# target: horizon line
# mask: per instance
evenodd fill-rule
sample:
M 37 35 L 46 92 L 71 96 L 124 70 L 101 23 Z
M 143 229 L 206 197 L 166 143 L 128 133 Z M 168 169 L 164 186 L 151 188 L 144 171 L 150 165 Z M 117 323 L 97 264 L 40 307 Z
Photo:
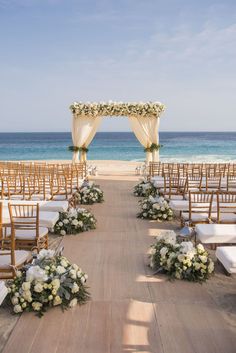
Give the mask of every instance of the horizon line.
M 163 132 L 174 133 L 180 132 L 183 133 L 183 132 L 190 133 L 194 133 L 192 132 L 199 133 L 223 133 L 235 133 L 236 131 L 236 130 L 212 130 L 160 130 L 159 133 Z M 62 133 L 71 133 L 71 131 L 1 131 L 0 134 L 7 134 L 14 133 L 12 134 L 19 133 Z M 99 131 L 96 133 L 135 133 L 132 131 L 120 131 L 114 130 L 116 131 Z

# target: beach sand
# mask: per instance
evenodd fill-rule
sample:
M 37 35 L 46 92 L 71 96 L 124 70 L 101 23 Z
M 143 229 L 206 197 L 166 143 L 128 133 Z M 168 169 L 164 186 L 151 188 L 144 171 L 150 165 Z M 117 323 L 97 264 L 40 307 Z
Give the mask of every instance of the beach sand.
M 217 263 L 215 276 L 203 285 L 178 281 L 169 282 L 164 275 L 153 276 L 148 266 L 147 250 L 156 235 L 164 229 L 179 230 L 179 221 L 159 223 L 136 219 L 138 208 L 138 199 L 132 195 L 132 189 L 140 177 L 135 175 L 135 168 L 141 163 L 121 161 L 88 161 L 88 163 L 98 167 L 98 176 L 92 178 L 105 190 L 105 202 L 101 205 L 94 205 L 89 207 L 98 219 L 98 225 L 95 231 L 84 233 L 78 236 L 64 237 L 63 242 L 66 257 L 77 263 L 89 274 L 89 286 L 91 287 L 92 301 L 83 307 L 70 310 L 63 314 L 57 309 L 49 311 L 41 321 L 30 314 L 23 314 L 20 319 L 9 314 L 9 308 L 0 308 L 0 349 L 7 353 L 15 352 L 17 347 L 18 353 L 35 352 L 45 352 L 53 342 L 55 352 L 67 352 L 66 344 L 70 346 L 69 352 L 97 353 L 120 352 L 180 352 L 233 353 L 236 342 L 236 278 L 226 276 L 221 266 Z M 19 337 L 23 327 L 27 331 L 32 322 L 32 336 Z M 82 334 L 79 330 L 86 331 Z

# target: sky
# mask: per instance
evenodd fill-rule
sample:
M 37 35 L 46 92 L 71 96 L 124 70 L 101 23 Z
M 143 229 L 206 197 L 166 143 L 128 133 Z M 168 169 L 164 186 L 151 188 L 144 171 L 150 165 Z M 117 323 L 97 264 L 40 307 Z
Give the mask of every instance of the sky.
M 166 105 L 166 110 L 161 119 L 160 131 L 236 131 L 236 0 L 230 0 L 62 0 L 0 0 L 0 132 L 27 131 L 70 131 L 71 119 L 69 105 L 75 101 L 159 101 Z M 104 118 L 100 131 L 129 131 L 130 127 L 126 118 Z

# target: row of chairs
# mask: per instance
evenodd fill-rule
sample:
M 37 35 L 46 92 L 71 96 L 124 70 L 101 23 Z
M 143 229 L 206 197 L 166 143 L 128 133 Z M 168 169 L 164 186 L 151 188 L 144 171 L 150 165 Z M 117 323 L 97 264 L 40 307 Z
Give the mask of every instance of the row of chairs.
M 228 163 L 171 163 L 151 162 L 149 165 L 149 177 L 162 176 L 166 174 L 179 174 L 180 176 L 184 176 L 188 175 L 197 176 L 203 175 L 204 176 L 208 174 L 213 176 L 222 175 L 224 178 L 227 174 L 236 175 L 236 164 Z
M 2 203 L 0 203 L 0 278 L 4 279 L 13 278 L 17 270 L 32 258 L 32 251 L 38 252 L 44 248 L 48 249 L 48 229 L 44 227 L 39 227 L 39 204 L 10 204 L 8 205 L 10 217 L 10 224 L 3 227 L 3 221 L 2 217 L 3 211 Z
M 178 198 L 184 198 L 186 194 L 190 191 L 203 191 L 207 192 L 212 191 L 232 191 L 232 192 L 236 191 L 236 175 L 229 174 L 225 177 L 222 177 L 222 175 L 214 176 L 208 174 L 204 177 L 203 175 L 197 176 L 189 175 L 182 177 L 178 174 L 164 174 L 163 180 L 155 181 L 154 184 L 159 190 L 163 194 L 169 199 Z
M 38 164 L 30 163 L 26 164 L 22 163 L 11 163 L 8 162 L 4 163 L 0 163 L 0 198 L 17 199 L 25 199 L 30 200 L 34 197 L 37 199 L 43 200 L 59 198 L 67 199 L 72 193 L 73 189 L 79 186 L 79 181 L 86 176 L 86 165 L 82 163 L 75 164 Z
M 207 223 L 230 224 L 236 224 L 236 192 L 195 192 L 189 191 L 188 198 L 188 210 L 181 211 L 181 224 L 184 225 L 187 221 L 192 226 L 201 223 Z

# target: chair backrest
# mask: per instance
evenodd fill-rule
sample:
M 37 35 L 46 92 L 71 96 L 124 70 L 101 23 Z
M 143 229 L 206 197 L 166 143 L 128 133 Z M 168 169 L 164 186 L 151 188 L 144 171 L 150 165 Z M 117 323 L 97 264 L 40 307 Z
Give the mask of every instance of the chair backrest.
M 230 213 L 231 214 L 235 214 L 236 212 L 236 192 L 218 192 L 217 195 L 217 223 L 220 223 L 221 221 L 221 215 L 224 214 Z
M 189 191 L 189 218 L 190 220 L 194 212 L 195 213 L 207 213 L 209 219 L 211 216 L 212 205 L 213 197 L 213 193 L 205 192 L 193 192 Z
M 221 185 L 222 177 L 221 173 L 219 174 L 212 174 L 209 172 L 208 174 L 207 172 L 206 179 L 205 188 L 206 192 L 211 191 L 217 191 L 221 189 Z
M 202 180 L 202 176 L 201 174 L 199 175 L 188 174 L 187 176 L 186 191 L 199 191 L 201 190 Z
M 10 250 L 9 247 L 9 243 L 8 246 L 8 250 L 6 250 L 3 252 L 1 251 L 3 248 L 5 238 L 4 240 L 4 238 L 2 226 L 2 214 L 3 206 L 2 202 L 0 202 L 0 256 L 10 256 L 11 260 L 11 265 L 14 266 L 15 266 L 15 235 L 11 233 L 10 244 Z
M 17 229 L 28 230 L 33 230 L 35 231 L 36 239 L 39 235 L 39 204 L 17 204 L 9 203 L 8 205 L 11 223 L 11 228 L 13 236 L 15 237 L 15 230 Z
M 236 175 L 232 174 L 228 174 L 227 177 L 227 191 L 235 191 L 236 193 Z

